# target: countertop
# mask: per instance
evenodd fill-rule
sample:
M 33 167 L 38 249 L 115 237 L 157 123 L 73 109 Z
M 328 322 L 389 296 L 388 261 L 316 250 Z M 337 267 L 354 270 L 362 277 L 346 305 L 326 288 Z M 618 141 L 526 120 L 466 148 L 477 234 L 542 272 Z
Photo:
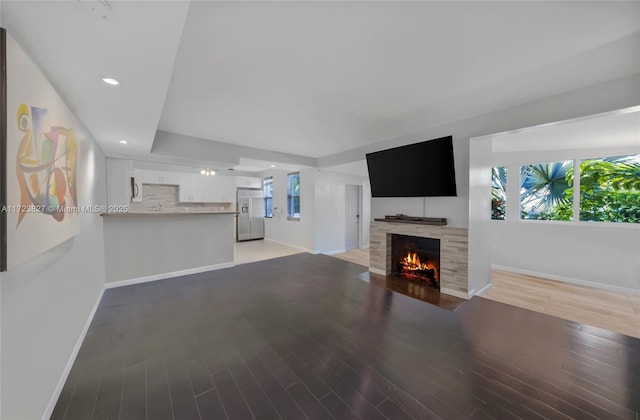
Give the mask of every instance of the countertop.
M 216 215 L 223 214 L 227 215 L 231 214 L 234 215 L 239 212 L 233 211 L 209 211 L 205 212 L 201 211 L 184 211 L 182 212 L 131 212 L 109 213 L 101 213 L 101 216 L 106 216 L 111 217 L 115 216 L 119 217 L 136 216 L 165 216 L 200 215 Z

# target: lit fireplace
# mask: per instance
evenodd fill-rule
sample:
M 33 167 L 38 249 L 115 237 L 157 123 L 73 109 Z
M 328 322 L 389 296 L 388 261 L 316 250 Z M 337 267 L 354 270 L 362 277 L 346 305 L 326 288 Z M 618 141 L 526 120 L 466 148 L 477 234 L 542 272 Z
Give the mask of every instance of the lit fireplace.
M 439 259 L 440 247 L 440 241 L 437 239 L 392 234 L 392 274 L 420 284 L 425 284 L 440 289 Z

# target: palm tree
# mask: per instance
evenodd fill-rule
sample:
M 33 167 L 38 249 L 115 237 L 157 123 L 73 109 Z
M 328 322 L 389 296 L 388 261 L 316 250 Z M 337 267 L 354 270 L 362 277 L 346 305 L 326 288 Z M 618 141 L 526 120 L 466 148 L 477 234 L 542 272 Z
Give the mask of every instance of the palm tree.
M 506 188 L 506 167 L 492 167 L 492 182 L 491 186 L 492 204 L 491 220 L 505 220 Z
M 521 167 L 521 183 L 520 194 L 521 212 L 526 216 L 532 216 L 538 213 L 547 213 L 554 209 L 556 206 L 570 203 L 572 201 L 567 196 L 566 192 L 571 190 L 572 183 L 567 174 L 572 168 L 573 161 L 562 161 L 549 163 L 530 165 Z

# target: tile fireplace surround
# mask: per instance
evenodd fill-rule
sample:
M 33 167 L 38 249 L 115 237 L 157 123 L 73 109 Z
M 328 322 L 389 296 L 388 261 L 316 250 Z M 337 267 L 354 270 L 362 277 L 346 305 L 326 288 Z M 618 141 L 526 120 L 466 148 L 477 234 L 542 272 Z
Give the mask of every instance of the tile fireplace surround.
M 373 221 L 370 226 L 370 271 L 382 275 L 388 275 L 391 271 L 391 234 L 397 234 L 440 239 L 440 292 L 447 294 L 468 299 L 468 229 L 464 228 L 444 226 L 436 226 L 420 224 Z

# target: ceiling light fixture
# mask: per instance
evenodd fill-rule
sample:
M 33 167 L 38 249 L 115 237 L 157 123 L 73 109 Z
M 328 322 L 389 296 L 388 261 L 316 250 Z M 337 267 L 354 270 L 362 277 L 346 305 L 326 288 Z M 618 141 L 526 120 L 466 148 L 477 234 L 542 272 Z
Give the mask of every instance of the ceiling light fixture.
M 120 140 L 119 142 L 122 144 L 127 144 L 129 143 L 125 140 Z
M 270 165 L 271 168 L 275 168 L 276 166 L 277 165 L 272 165 L 274 164 Z
M 117 79 L 113 78 L 105 77 L 106 78 L 102 78 L 103 82 L 107 83 L 107 84 L 115 86 L 120 84 L 120 83 Z
M 207 168 L 203 169 L 200 172 L 201 175 L 211 176 L 215 175 L 216 172 L 214 170 Z

